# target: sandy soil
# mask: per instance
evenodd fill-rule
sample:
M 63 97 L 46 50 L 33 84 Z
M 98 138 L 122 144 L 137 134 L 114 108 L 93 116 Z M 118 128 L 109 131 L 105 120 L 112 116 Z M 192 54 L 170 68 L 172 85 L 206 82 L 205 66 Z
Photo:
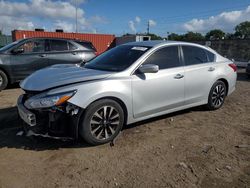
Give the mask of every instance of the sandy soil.
M 228 97 L 223 107 L 216 111 L 206 111 L 199 107 L 168 115 L 126 127 L 122 132 L 113 147 L 108 144 L 96 147 L 91 147 L 83 143 L 66 142 L 42 138 L 30 138 L 15 135 L 20 130 L 20 126 L 15 105 L 18 96 L 23 91 L 13 88 L 0 92 L 0 187 L 17 187 L 21 188 L 34 187 L 250 187 L 250 82 L 244 73 L 239 73 L 236 91 Z

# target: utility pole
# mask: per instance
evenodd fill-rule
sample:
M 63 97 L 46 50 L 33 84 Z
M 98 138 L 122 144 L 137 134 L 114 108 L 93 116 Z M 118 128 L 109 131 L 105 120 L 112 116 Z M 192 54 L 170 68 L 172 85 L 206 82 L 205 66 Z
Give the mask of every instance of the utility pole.
M 77 4 L 77 0 L 75 0 L 75 4 L 76 14 L 75 15 L 76 19 L 75 17 L 76 24 L 75 22 L 76 26 L 75 24 L 76 29 L 75 27 L 76 31 L 77 34 L 78 30 L 78 17 L 77 12 L 78 8 Z
M 150 25 L 150 21 L 148 19 L 147 30 L 147 34 L 149 34 Z

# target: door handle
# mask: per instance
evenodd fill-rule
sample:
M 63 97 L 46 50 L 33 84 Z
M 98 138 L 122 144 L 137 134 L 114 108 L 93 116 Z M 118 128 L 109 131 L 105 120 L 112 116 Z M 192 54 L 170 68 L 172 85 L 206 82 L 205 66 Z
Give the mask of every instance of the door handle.
M 73 55 L 77 55 L 77 52 L 72 52 Z
M 208 71 L 212 72 L 213 71 L 216 69 L 213 67 L 209 67 Z
M 40 57 L 45 57 L 47 55 L 45 54 L 39 54 Z
M 176 74 L 174 78 L 176 79 L 180 79 L 184 77 L 185 76 L 181 74 L 177 74 L 177 76 Z

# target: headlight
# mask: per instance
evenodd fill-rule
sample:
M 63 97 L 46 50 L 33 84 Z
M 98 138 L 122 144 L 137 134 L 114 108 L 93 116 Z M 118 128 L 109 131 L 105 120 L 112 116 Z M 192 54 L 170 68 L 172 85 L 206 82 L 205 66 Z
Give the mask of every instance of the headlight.
M 70 91 L 68 92 L 60 93 L 52 95 L 47 95 L 43 94 L 32 97 L 26 101 L 24 105 L 29 109 L 34 109 L 49 108 L 54 106 L 58 106 L 66 102 L 72 97 L 73 97 L 76 92 L 77 91 Z

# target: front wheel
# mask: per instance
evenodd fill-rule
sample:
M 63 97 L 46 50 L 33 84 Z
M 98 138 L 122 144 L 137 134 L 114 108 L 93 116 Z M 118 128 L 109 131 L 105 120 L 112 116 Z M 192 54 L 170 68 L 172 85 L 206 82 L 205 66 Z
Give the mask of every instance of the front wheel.
M 103 144 L 107 143 L 111 141 L 118 135 L 121 130 L 124 123 L 124 113 L 122 108 L 119 103 L 113 100 L 108 99 L 104 99 L 95 102 L 90 105 L 86 110 L 79 124 L 80 132 L 80 134 L 85 141 L 92 145 L 96 145 Z
M 223 104 L 226 97 L 227 89 L 225 83 L 219 80 L 215 82 L 210 91 L 208 99 L 207 108 L 210 110 L 215 110 L 220 108 Z

